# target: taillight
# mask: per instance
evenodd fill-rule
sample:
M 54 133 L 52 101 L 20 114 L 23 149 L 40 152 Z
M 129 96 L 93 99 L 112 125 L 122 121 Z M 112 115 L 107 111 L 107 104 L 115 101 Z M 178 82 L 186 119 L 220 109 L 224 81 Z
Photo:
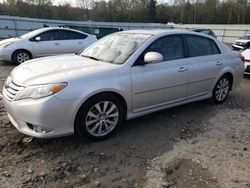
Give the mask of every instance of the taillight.
M 241 53 L 240 55 L 240 59 L 241 59 L 244 64 L 245 62 L 245 58 Z

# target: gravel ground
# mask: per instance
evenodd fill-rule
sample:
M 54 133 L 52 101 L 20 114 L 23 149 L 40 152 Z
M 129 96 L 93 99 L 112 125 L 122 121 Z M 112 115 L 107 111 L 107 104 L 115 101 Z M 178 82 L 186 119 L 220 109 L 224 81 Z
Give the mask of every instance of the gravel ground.
M 197 102 L 159 112 L 133 120 L 125 122 L 117 134 L 107 140 L 100 142 L 93 142 L 81 140 L 76 137 L 72 136 L 46 140 L 31 138 L 21 134 L 10 124 L 0 98 L 0 187 L 6 188 L 29 187 L 129 187 L 144 187 L 155 188 L 159 187 L 186 188 L 197 187 L 208 188 L 212 187 L 225 188 L 250 188 L 250 85 L 250 77 L 244 77 L 240 87 L 232 92 L 227 101 L 221 105 L 213 105 L 206 101 Z M 14 66 L 0 62 L 0 91 L 7 76 Z

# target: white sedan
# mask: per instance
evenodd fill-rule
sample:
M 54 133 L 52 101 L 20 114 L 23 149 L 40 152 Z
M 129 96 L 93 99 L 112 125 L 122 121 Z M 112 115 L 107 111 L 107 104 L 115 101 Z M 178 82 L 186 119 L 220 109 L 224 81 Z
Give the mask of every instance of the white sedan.
M 63 54 L 72 53 L 76 53 L 84 49 L 89 46 L 97 40 L 96 36 L 85 33 L 75 30 L 65 28 L 50 27 L 46 28 L 43 28 L 32 31 L 19 37 L 13 38 L 8 39 L 0 41 L 0 60 L 7 61 L 12 61 L 18 64 L 20 64 L 30 59 L 47 56 Z

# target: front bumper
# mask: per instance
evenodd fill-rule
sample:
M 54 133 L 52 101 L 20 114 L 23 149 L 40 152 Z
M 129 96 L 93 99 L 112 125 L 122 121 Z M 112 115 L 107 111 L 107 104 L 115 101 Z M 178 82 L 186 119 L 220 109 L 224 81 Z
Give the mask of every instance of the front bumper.
M 5 61 L 11 61 L 12 59 L 12 51 L 7 49 L 8 48 L 4 48 L 0 47 L 0 60 Z
M 59 100 L 56 96 L 52 96 L 36 100 L 28 99 L 21 100 L 15 101 L 10 101 L 3 97 L 4 106 L 7 112 L 7 114 L 11 122 L 19 132 L 33 137 L 42 138 L 51 138 L 60 136 L 69 135 L 74 133 L 74 124 L 75 112 L 77 105 L 79 101 L 65 100 Z M 31 125 L 40 126 L 50 131 L 48 132 L 38 132 L 33 129 Z

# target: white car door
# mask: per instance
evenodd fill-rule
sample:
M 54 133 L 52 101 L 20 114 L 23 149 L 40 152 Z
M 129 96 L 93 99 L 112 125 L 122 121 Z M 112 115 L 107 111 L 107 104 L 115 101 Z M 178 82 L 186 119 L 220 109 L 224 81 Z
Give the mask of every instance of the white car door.
M 143 61 L 144 54 L 148 52 L 160 52 L 163 56 L 163 62 L 152 64 L 139 65 L 140 63 L 132 67 L 132 92 L 133 112 L 139 112 L 151 108 L 158 107 L 179 101 L 186 97 L 187 93 L 188 77 L 188 65 L 185 59 L 184 50 L 183 40 L 182 36 L 178 35 L 169 36 L 163 37 L 157 40 L 152 44 L 146 50 L 139 59 L 138 61 Z
M 35 37 L 34 36 L 33 44 L 34 52 L 36 57 L 41 57 L 54 55 L 61 54 L 63 53 L 62 49 L 63 41 L 61 40 L 60 31 L 61 30 L 50 30 L 40 34 Z M 40 37 L 40 40 L 34 40 L 38 37 Z
M 212 87 L 216 80 L 218 73 L 223 69 L 226 58 L 221 53 L 216 43 L 212 40 L 208 38 L 204 37 L 197 36 L 191 35 L 186 35 L 187 46 L 190 65 L 189 70 L 190 75 L 189 77 L 188 96 L 193 97 L 197 96 L 204 95 L 211 91 Z

